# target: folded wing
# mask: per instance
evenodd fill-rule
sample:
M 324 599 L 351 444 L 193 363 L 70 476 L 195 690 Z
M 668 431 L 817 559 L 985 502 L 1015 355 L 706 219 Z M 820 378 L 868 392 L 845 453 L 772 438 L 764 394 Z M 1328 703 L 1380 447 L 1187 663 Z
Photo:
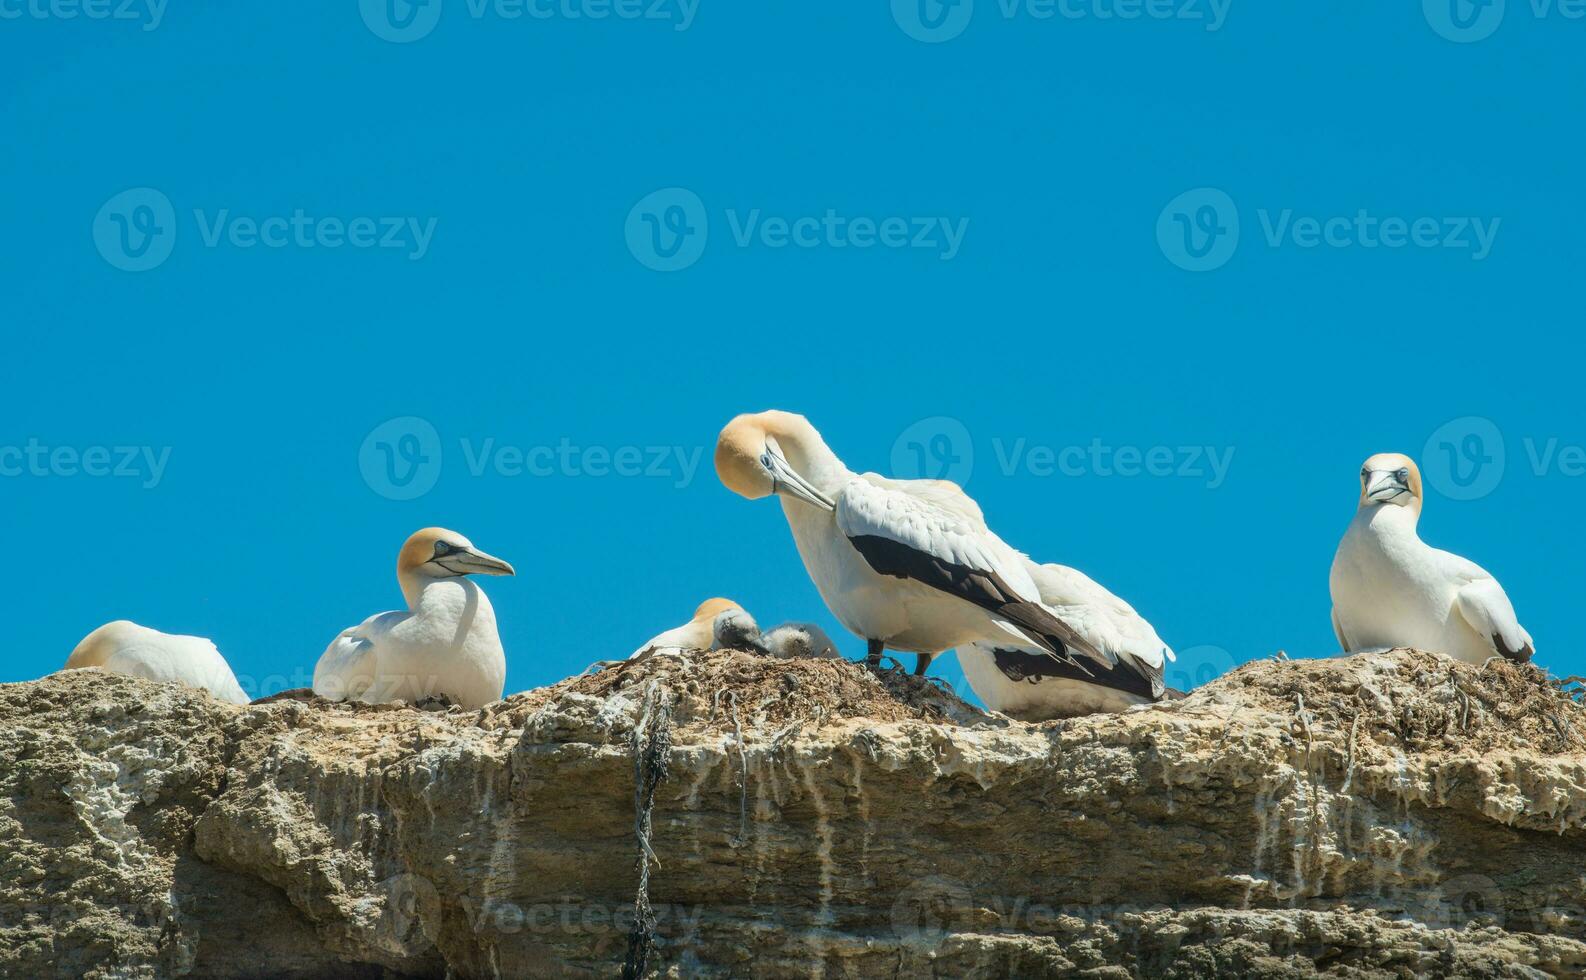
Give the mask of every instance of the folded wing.
M 379 675 L 379 642 L 395 626 L 412 615 L 406 612 L 387 612 L 370 617 L 358 626 L 347 629 L 335 638 L 320 657 L 315 669 L 313 687 L 316 695 L 332 700 L 356 700 L 361 699 Z
M 1492 642 L 1494 654 L 1517 662 L 1528 662 L 1535 653 L 1531 636 L 1519 623 L 1514 607 L 1497 581 L 1489 577 L 1463 586 L 1457 593 L 1456 608 L 1465 621 L 1480 635 Z
M 836 499 L 835 516 L 839 529 L 870 566 L 880 574 L 911 580 L 974 604 L 1013 625 L 1047 655 L 1075 663 L 1069 653 L 1083 654 L 1108 667 L 1113 662 L 1038 600 L 1038 590 L 1025 566 L 1026 559 L 988 529 L 978 506 L 955 485 L 945 481 L 899 481 L 866 474 L 846 485 Z

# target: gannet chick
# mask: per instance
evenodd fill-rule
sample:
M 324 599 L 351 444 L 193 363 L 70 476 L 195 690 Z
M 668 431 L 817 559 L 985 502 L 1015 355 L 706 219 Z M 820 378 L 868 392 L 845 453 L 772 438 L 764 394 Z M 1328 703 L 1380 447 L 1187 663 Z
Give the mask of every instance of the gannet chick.
M 763 633 L 749 614 L 740 608 L 721 613 L 715 620 L 713 649 L 753 650 L 763 654 L 781 659 L 808 659 L 835 658 L 839 656 L 833 643 L 820 627 L 807 623 L 786 623 Z
M 922 674 L 932 658 L 947 649 L 979 642 L 1026 644 L 1056 659 L 1086 663 L 1085 670 L 1112 668 L 1116 659 L 1093 647 L 1041 601 L 1021 555 L 988 529 L 979 507 L 953 483 L 933 480 L 895 480 L 849 471 L 804 417 L 779 410 L 735 417 L 719 434 L 714 464 L 725 487 L 748 499 L 778 496 L 806 570 L 830 610 L 844 626 L 868 642 L 868 661 L 874 666 L 886 648 L 918 654 L 916 674 Z
M 442 528 L 427 528 L 414 533 L 401 548 L 397 564 L 398 579 L 409 610 L 381 613 L 340 634 L 320 657 L 314 673 L 313 693 L 332 700 L 354 700 L 370 703 L 400 702 L 415 703 L 429 696 L 444 695 L 463 708 L 476 709 L 502 698 L 507 667 L 493 609 L 484 592 L 467 575 L 514 575 L 511 564 L 477 550 L 465 536 Z
M 108 623 L 94 630 L 77 645 L 65 664 L 66 669 L 96 668 L 157 682 L 172 682 L 207 691 L 217 699 L 244 706 L 249 702 L 228 664 L 211 641 L 200 637 L 168 634 L 122 620 Z
M 783 659 L 836 659 L 841 657 L 836 645 L 820 626 L 810 623 L 794 622 L 781 625 L 764 634 L 763 639 L 764 644 L 770 654 Z
M 1464 558 L 1423 544 L 1416 530 L 1423 503 L 1422 479 L 1415 462 L 1402 454 L 1379 454 L 1368 458 L 1361 471 L 1358 510 L 1337 550 L 1330 576 L 1334 629 L 1343 650 L 1348 653 L 1404 647 L 1443 653 L 1468 663 L 1481 664 L 1498 655 L 1517 662 L 1528 662 L 1535 652 L 1532 638 L 1519 622 L 1513 606 L 1501 586 L 1488 572 Z
M 1038 587 L 1041 600 L 1097 648 L 1115 657 L 1113 668 L 1090 667 L 1085 674 L 1034 649 L 1007 644 L 975 644 L 957 651 L 966 678 L 987 707 L 1023 721 L 1042 721 L 1101 712 L 1116 712 L 1158 701 L 1168 694 L 1162 680 L 1165 662 L 1176 658 L 1149 623 L 1128 604 L 1076 569 L 1056 564 L 1038 565 L 1027 561 L 1027 568 Z
M 742 612 L 741 606 L 733 600 L 717 597 L 705 600 L 697 608 L 689 621 L 652 637 L 624 659 L 598 661 L 584 670 L 586 674 L 605 668 L 625 665 L 634 666 L 643 663 L 658 653 L 672 655 L 685 651 L 711 650 L 715 639 L 714 624 L 719 616 L 735 611 Z

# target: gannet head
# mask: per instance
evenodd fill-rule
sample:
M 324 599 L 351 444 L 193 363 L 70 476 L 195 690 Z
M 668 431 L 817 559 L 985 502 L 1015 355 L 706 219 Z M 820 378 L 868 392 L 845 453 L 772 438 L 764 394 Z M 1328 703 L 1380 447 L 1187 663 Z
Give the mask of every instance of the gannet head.
M 1411 508 L 1418 513 L 1422 505 L 1423 493 L 1421 475 L 1415 462 L 1405 455 L 1396 453 L 1384 453 L 1371 456 L 1364 463 L 1360 473 L 1361 492 L 1359 506 L 1362 510 L 1373 507 L 1390 505 Z
M 712 622 L 720 615 L 731 610 L 741 610 L 741 606 L 735 601 L 719 597 L 715 597 L 706 600 L 696 608 L 691 621 L 698 622 Z
M 511 576 L 515 574 L 513 567 L 507 562 L 476 549 L 468 539 L 459 533 L 442 528 L 430 527 L 414 533 L 403 545 L 398 558 L 399 578 L 438 579 L 454 578 L 475 574 Z
M 713 649 L 753 649 L 763 653 L 770 653 L 763 641 L 760 629 L 755 621 L 748 612 L 736 606 L 721 612 L 714 617 L 712 625 Z
M 134 634 L 139 628 L 131 621 L 119 620 L 101 625 L 85 637 L 74 649 L 66 661 L 65 669 L 73 669 L 102 666 L 122 642 Z
M 715 465 L 719 478 L 728 489 L 748 499 L 759 499 L 775 493 L 790 497 L 827 511 L 834 510 L 833 501 L 806 477 L 809 464 L 818 455 L 831 455 L 818 433 L 803 416 L 775 410 L 741 415 L 732 420 L 720 434 L 715 453 Z

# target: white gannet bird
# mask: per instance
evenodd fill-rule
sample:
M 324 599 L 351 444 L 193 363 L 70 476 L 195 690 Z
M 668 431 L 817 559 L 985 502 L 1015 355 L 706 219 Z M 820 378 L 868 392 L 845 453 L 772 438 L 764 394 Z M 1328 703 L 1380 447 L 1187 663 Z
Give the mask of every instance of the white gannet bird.
M 716 637 L 715 624 L 719 617 L 731 617 L 735 612 L 746 618 L 748 627 L 757 635 L 758 629 L 739 604 L 729 599 L 716 597 L 705 600 L 697 607 L 689 621 L 652 637 L 624 659 L 598 661 L 584 670 L 586 674 L 605 668 L 627 665 L 632 666 L 645 662 L 656 654 L 674 655 L 683 651 L 712 649 Z
M 1176 658 L 1151 625 L 1128 604 L 1076 569 L 1056 564 L 1038 565 L 1027 560 L 1026 568 L 1037 585 L 1041 601 L 1097 649 L 1115 658 L 1112 668 L 1088 666 L 1088 673 L 1054 659 L 1041 650 L 1004 643 L 977 643 L 957 652 L 966 679 L 988 708 L 1025 721 L 1042 721 L 1101 712 L 1115 712 L 1160 700 L 1166 692 L 1162 681 L 1165 662 Z
M 228 664 L 211 641 L 200 637 L 168 634 L 120 619 L 100 626 L 81 641 L 70 655 L 65 665 L 66 669 L 96 668 L 157 682 L 172 682 L 207 691 L 217 699 L 244 706 L 250 702 Z
M 1523 663 L 1534 655 L 1533 640 L 1519 622 L 1513 606 L 1498 582 L 1482 568 L 1459 556 L 1426 546 L 1416 532 L 1423 501 L 1421 474 L 1413 460 L 1401 454 L 1378 454 L 1367 459 L 1360 473 L 1361 491 L 1357 513 L 1340 543 L 1330 573 L 1334 629 L 1343 650 L 1348 653 L 1406 647 L 1442 653 L 1479 666 L 1495 655 Z
M 868 662 L 875 665 L 886 648 L 918 654 L 915 674 L 922 674 L 932 658 L 945 650 L 978 642 L 1024 644 L 1091 671 L 1113 667 L 1116 659 L 1095 648 L 1042 602 L 1022 556 L 988 529 L 979 507 L 952 482 L 928 480 L 895 480 L 849 471 L 804 417 L 778 410 L 735 417 L 719 435 L 714 460 L 719 478 L 727 488 L 750 500 L 777 495 L 808 573 L 832 613 L 847 628 L 868 641 Z
M 442 528 L 427 528 L 414 533 L 401 548 L 397 564 L 398 579 L 409 610 L 381 613 L 340 634 L 320 657 L 314 673 L 313 693 L 332 700 L 355 700 L 367 703 L 418 702 L 433 695 L 444 695 L 462 707 L 473 710 L 502 698 L 507 667 L 492 605 L 482 590 L 466 577 L 472 574 L 514 575 L 511 564 L 477 550 L 465 536 Z
M 713 627 L 713 649 L 750 649 L 781 659 L 831 659 L 839 656 L 834 643 L 820 627 L 811 623 L 786 623 L 763 633 L 751 616 L 743 609 L 731 609 L 716 617 Z

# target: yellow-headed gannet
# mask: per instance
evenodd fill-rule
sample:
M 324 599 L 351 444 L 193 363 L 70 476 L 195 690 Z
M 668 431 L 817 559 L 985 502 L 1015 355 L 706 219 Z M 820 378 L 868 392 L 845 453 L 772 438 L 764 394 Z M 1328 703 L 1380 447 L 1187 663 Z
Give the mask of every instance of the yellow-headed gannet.
M 1376 454 L 1366 461 L 1360 473 L 1361 490 L 1357 513 L 1339 545 L 1330 573 L 1334 629 L 1344 652 L 1411 647 L 1444 654 L 1478 665 L 1497 655 L 1523 663 L 1533 657 L 1534 645 L 1500 584 L 1482 568 L 1459 556 L 1429 547 L 1418 538 L 1417 525 L 1423 502 L 1422 479 L 1415 462 L 1401 454 Z
M 1160 700 L 1164 696 L 1163 673 L 1165 662 L 1175 657 L 1150 624 L 1128 604 L 1078 570 L 1055 564 L 1039 565 L 1026 561 L 1026 567 L 1037 585 L 1041 601 L 1096 648 L 1116 658 L 1114 666 L 1107 668 L 1088 665 L 1086 674 L 1035 649 L 1005 643 L 993 644 L 978 643 L 958 651 L 960 664 L 972 688 L 991 709 L 1024 721 L 1041 721 L 1100 712 L 1114 712 Z
M 1022 556 L 988 529 L 979 507 L 952 482 L 929 480 L 895 480 L 849 471 L 804 417 L 778 410 L 736 417 L 719 435 L 714 464 L 725 487 L 751 500 L 777 494 L 808 573 L 831 612 L 846 627 L 867 641 L 869 663 L 876 664 L 886 648 L 918 654 L 917 675 L 941 651 L 978 642 L 1026 644 L 1086 671 L 1113 667 L 1116 659 L 1095 648 L 1042 602 Z
M 398 579 L 409 610 L 381 613 L 340 634 L 320 657 L 314 673 L 313 693 L 334 700 L 357 700 L 367 703 L 418 702 L 430 696 L 444 695 L 463 708 L 476 709 L 503 697 L 506 666 L 493 609 L 484 592 L 466 576 L 473 574 L 514 575 L 511 564 L 479 551 L 459 533 L 440 528 L 427 528 L 414 533 L 402 547 L 397 562 Z
M 690 621 L 652 637 L 624 659 L 599 661 L 584 670 L 586 674 L 604 668 L 626 665 L 631 666 L 643 663 L 658 653 L 672 655 L 685 651 L 700 651 L 712 649 L 715 637 L 715 623 L 718 618 L 736 612 L 744 612 L 739 604 L 729 599 L 717 597 L 705 600 L 697 607 Z
M 111 622 L 94 630 L 77 645 L 66 662 L 66 669 L 95 668 L 157 682 L 172 682 L 207 691 L 218 699 L 243 706 L 249 702 L 228 664 L 211 641 L 200 637 L 166 634 L 125 620 Z

